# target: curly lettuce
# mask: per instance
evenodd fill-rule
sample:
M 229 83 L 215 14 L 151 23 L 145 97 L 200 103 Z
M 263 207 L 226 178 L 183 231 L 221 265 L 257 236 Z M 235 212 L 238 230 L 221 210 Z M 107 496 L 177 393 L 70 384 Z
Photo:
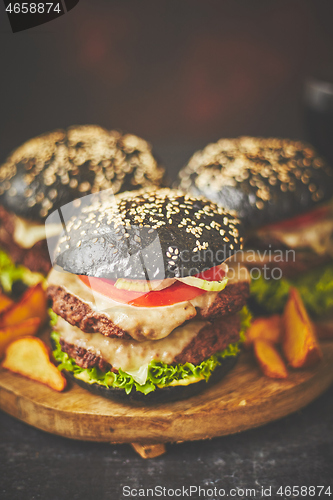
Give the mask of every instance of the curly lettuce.
M 208 381 L 212 373 L 217 366 L 221 365 L 222 360 L 227 357 L 236 356 L 240 350 L 240 345 L 244 339 L 244 333 L 249 326 L 251 321 L 251 314 L 245 306 L 240 314 L 241 316 L 241 322 L 240 339 L 235 343 L 229 344 L 226 349 L 211 356 L 198 365 L 190 363 L 172 365 L 164 363 L 160 361 L 152 361 L 148 367 L 148 376 L 145 384 L 141 385 L 136 382 L 132 376 L 120 369 L 115 373 L 110 371 L 104 372 L 95 367 L 86 369 L 82 368 L 76 364 L 74 359 L 62 351 L 59 341 L 60 335 L 56 330 L 50 333 L 56 347 L 53 353 L 55 359 L 59 364 L 58 369 L 72 372 L 75 377 L 89 384 L 98 384 L 105 387 L 123 388 L 128 395 L 134 389 L 145 394 L 154 391 L 156 387 L 161 388 L 169 386 L 178 381 L 189 381 L 189 379 L 204 380 Z M 55 326 L 57 315 L 52 311 L 51 314 L 51 323 Z
M 293 279 L 283 278 L 279 280 L 267 280 L 261 276 L 252 280 L 250 291 L 252 299 L 269 313 L 276 313 L 282 311 L 287 300 L 290 287 L 292 286 L 297 288 L 309 313 L 314 316 L 322 316 L 333 310 L 333 263 L 311 270 Z
M 15 264 L 8 255 L 7 253 L 0 249 L 0 282 L 1 286 L 5 293 L 11 293 L 13 284 L 17 281 L 22 281 L 28 286 L 32 286 L 43 280 L 44 278 L 41 274 L 32 272 L 24 266 Z

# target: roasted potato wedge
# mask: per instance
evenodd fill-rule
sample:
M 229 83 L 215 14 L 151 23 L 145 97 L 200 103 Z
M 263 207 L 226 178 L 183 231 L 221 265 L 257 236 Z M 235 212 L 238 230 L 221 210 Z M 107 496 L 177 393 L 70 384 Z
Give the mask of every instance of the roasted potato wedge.
M 14 304 L 13 300 L 7 296 L 7 295 L 0 293 L 0 313 L 4 311 Z
M 287 378 L 288 374 L 286 366 L 283 360 L 278 351 L 272 342 L 268 340 L 258 338 L 254 340 L 253 346 L 256 359 L 264 375 L 265 375 L 271 378 L 282 379 Z
M 246 331 L 245 335 L 245 339 L 244 346 L 249 349 L 253 344 L 255 340 L 259 339 L 268 340 L 274 344 L 278 344 L 282 339 L 282 332 L 283 326 L 282 317 L 278 314 L 265 318 L 258 318 L 252 322 L 250 328 Z
M 64 390 L 67 384 L 66 378 L 64 376 L 50 360 L 51 352 L 41 339 L 34 337 L 23 337 L 14 341 L 8 346 L 2 366 L 6 369 L 46 385 L 59 392 Z
M 310 319 L 298 291 L 291 287 L 288 300 L 283 313 L 284 329 L 284 334 L 282 344 L 283 352 L 290 366 L 296 368 L 308 367 L 319 361 L 322 357 L 321 350 L 317 340 L 314 327 Z
M 38 284 L 28 289 L 24 294 L 19 302 L 15 303 L 1 314 L 0 319 L 0 328 L 15 325 L 27 319 L 36 317 L 40 318 L 42 324 L 47 320 L 47 301 L 46 294 L 40 282 Z
M 27 336 L 31 336 L 36 334 L 39 328 L 41 322 L 39 318 L 31 318 L 10 327 L 0 328 L 0 359 L 2 358 L 8 345 L 13 341 L 20 337 Z

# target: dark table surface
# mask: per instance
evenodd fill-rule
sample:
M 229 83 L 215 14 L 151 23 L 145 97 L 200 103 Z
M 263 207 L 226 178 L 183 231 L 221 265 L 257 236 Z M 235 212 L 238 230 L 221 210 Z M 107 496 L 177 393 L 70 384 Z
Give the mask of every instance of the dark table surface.
M 262 489 L 272 487 L 271 498 L 292 498 L 287 494 L 280 497 L 277 493 L 279 486 L 331 486 L 333 493 L 333 386 L 328 391 L 303 410 L 271 424 L 236 435 L 218 438 L 208 441 L 167 445 L 167 453 L 155 459 L 145 460 L 136 454 L 130 445 L 114 445 L 73 441 L 39 431 L 0 412 L 0 500 L 32 499 L 63 500 L 88 499 L 109 500 L 139 497 L 140 489 L 158 486 L 166 488 L 164 497 L 157 494 L 164 490 L 140 491 L 148 498 L 176 498 L 169 489 L 185 488 L 185 491 L 173 491 L 185 499 L 190 486 L 203 488 L 200 496 L 192 490 L 192 498 L 204 498 L 218 499 L 219 490 L 225 489 L 225 496 L 234 494 L 233 488 L 243 488 L 234 498 L 263 498 Z M 255 488 L 255 494 L 243 490 Z M 127 495 L 131 487 L 133 495 Z M 321 498 L 330 497 L 322 493 Z

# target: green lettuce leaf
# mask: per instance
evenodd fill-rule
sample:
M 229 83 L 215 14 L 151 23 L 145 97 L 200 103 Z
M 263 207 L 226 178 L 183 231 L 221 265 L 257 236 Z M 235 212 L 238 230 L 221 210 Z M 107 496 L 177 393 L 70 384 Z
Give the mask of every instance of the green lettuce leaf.
M 293 286 L 297 288 L 309 313 L 315 316 L 321 316 L 333 310 L 333 263 L 313 269 L 293 279 L 289 279 L 283 278 L 279 280 L 266 280 L 261 276 L 257 279 L 252 280 L 250 292 L 255 301 L 268 312 L 272 313 L 281 312 L 287 300 L 290 287 Z
M 50 319 L 50 324 L 51 326 L 55 326 L 57 324 L 58 316 L 50 307 L 48 310 L 48 312 Z
M 12 291 L 12 287 L 13 283 L 20 280 L 24 282 L 27 286 L 32 286 L 43 280 L 44 278 L 41 274 L 32 272 L 24 266 L 19 265 L 15 265 L 7 253 L 0 249 L 0 283 L 5 293 L 9 293 Z
M 54 331 L 50 334 L 57 348 L 53 352 L 55 360 L 59 363 L 58 368 L 61 370 L 66 370 L 73 373 L 75 377 L 91 384 L 95 383 L 107 387 L 123 388 L 128 395 L 134 388 L 138 391 L 147 394 L 155 389 L 169 386 L 173 381 L 184 380 L 191 378 L 203 379 L 208 381 L 215 368 L 220 365 L 222 360 L 227 357 L 234 356 L 240 351 L 240 345 L 244 339 L 244 334 L 251 321 L 251 314 L 245 306 L 240 314 L 241 318 L 241 325 L 240 338 L 238 342 L 228 345 L 226 349 L 221 352 L 216 353 L 198 365 L 194 365 L 190 363 L 171 365 L 158 361 L 152 361 L 148 367 L 148 375 L 146 383 L 143 386 L 137 383 L 132 376 L 119 369 L 118 373 L 108 372 L 103 372 L 97 368 L 83 369 L 76 364 L 74 359 L 62 351 L 59 341 L 60 334 Z M 57 316 L 52 310 L 52 321 L 54 326 Z

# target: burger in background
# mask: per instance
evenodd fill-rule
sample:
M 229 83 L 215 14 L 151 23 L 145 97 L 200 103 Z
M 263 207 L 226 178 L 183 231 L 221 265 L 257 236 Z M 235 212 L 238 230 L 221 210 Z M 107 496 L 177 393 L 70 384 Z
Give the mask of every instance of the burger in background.
M 313 315 L 320 316 L 330 313 L 333 309 L 333 207 L 332 203 L 333 189 L 333 169 L 316 152 L 309 144 L 285 139 L 241 137 L 236 139 L 223 139 L 194 154 L 187 165 L 180 171 L 178 184 L 180 188 L 194 195 L 203 195 L 230 210 L 235 210 L 244 224 L 245 234 L 245 252 L 238 256 L 252 272 L 251 299 L 253 307 L 268 312 L 280 312 L 285 304 L 290 286 L 297 286 L 308 309 Z
M 304 89 L 305 121 L 305 129 L 307 138 L 315 147 L 319 153 L 327 159 L 330 164 L 333 164 L 333 73 L 327 75 L 327 71 L 324 71 L 325 75 L 307 80 Z
M 13 152 L 0 167 L 0 246 L 2 250 L 0 257 L 1 276 L 5 274 L 8 278 L 5 284 L 9 289 L 11 280 L 10 276 L 14 271 L 22 273 L 20 278 L 24 281 L 36 279 L 29 271 L 46 275 L 51 268 L 45 231 L 45 220 L 52 211 L 80 197 L 106 189 L 111 189 L 115 193 L 142 187 L 159 186 L 163 182 L 164 170 L 153 156 L 150 145 L 144 140 L 129 134 L 124 135 L 116 131 L 109 131 L 97 126 L 73 126 L 65 130 L 57 130 L 29 140 Z M 48 237 L 56 237 L 62 229 L 62 225 L 56 224 L 48 227 Z M 13 264 L 23 264 L 19 271 Z
M 65 370 L 79 384 L 97 394 L 126 401 L 161 402 L 189 397 L 205 389 L 207 381 L 216 383 L 233 366 L 237 358 L 241 336 L 249 320 L 245 306 L 249 291 L 248 273 L 229 279 L 228 267 L 224 263 L 229 255 L 242 248 L 242 236 L 239 220 L 231 213 L 204 198 L 193 197 L 182 192 L 165 188 L 141 190 L 110 196 L 105 191 L 82 200 L 82 205 L 68 221 L 55 253 L 54 267 L 48 277 L 48 295 L 51 302 L 54 331 L 51 337 L 55 347 L 54 354 L 61 370 Z

